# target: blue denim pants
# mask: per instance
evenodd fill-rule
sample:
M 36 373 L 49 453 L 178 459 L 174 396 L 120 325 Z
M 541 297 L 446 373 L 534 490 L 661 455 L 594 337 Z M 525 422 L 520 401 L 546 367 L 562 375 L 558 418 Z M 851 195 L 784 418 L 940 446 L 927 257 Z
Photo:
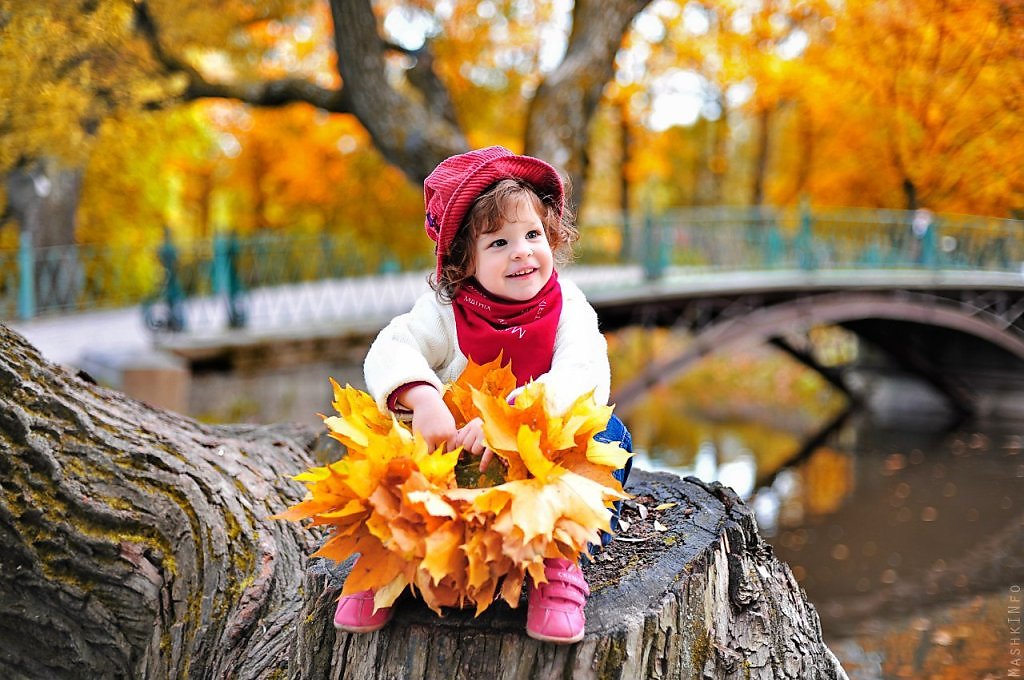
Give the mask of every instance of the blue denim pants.
M 632 442 L 630 433 L 621 419 L 613 413 L 605 430 L 594 436 L 595 440 L 606 443 L 616 443 L 632 454 Z M 622 468 L 615 470 L 612 474 L 624 487 L 632 467 L 632 455 Z M 612 512 L 611 527 L 614 532 L 619 529 L 618 520 L 621 510 L 621 501 L 616 501 Z M 613 536 L 606 532 L 602 532 L 602 545 L 607 546 Z

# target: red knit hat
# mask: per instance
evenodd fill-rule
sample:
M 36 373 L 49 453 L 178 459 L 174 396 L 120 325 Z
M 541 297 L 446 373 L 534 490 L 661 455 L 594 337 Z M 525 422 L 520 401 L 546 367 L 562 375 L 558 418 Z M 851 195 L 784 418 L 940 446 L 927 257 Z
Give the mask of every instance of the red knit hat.
M 442 265 L 457 232 L 471 206 L 484 190 L 501 179 L 510 178 L 522 179 L 533 186 L 543 201 L 556 206 L 560 217 L 564 207 L 564 191 L 561 177 L 551 165 L 537 158 L 516 155 L 501 146 L 493 146 L 450 157 L 440 163 L 424 181 L 425 217 L 425 231 L 436 242 L 437 276 L 441 275 Z

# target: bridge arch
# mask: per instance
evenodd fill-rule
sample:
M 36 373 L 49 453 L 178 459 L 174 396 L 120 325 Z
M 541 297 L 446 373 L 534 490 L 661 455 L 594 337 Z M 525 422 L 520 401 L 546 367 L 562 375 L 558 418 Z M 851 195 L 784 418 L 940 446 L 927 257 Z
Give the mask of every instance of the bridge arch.
M 833 292 L 793 298 L 754 310 L 738 316 L 722 317 L 696 330 L 691 342 L 682 352 L 666 360 L 653 362 L 640 374 L 616 390 L 611 401 L 624 410 L 651 388 L 669 381 L 707 354 L 763 343 L 785 333 L 818 325 L 873 319 L 912 322 L 955 330 L 981 339 L 1024 361 L 1024 331 L 1015 324 L 1024 314 L 1024 299 L 999 312 L 952 297 L 917 291 L 893 290 L 865 292 L 857 291 Z

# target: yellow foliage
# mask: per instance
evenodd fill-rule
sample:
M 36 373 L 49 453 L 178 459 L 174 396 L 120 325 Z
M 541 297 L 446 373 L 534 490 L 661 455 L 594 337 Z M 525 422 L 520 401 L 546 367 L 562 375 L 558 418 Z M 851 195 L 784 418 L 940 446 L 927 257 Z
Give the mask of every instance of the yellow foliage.
M 413 588 L 431 608 L 474 606 L 479 616 L 499 596 L 516 608 L 526 574 L 543 582 L 543 559 L 561 557 L 574 560 L 609 527 L 609 506 L 626 495 L 612 474 L 630 455 L 617 446 L 593 442 L 593 436 L 604 429 L 612 408 L 597 405 L 590 396 L 580 398 L 564 415 L 548 413 L 542 384 L 530 383 L 510 405 L 509 393 L 515 386 L 514 377 L 500 359 L 484 366 L 470 365 L 458 381 L 446 387 L 445 400 L 460 423 L 482 416 L 486 443 L 507 465 L 504 482 L 488 488 L 459 488 L 455 472 L 462 450 L 429 449 L 424 439 L 395 418 L 379 412 L 369 394 L 332 382 L 337 416 L 323 416 L 331 436 L 349 448 L 343 460 L 295 476 L 309 488 L 305 500 L 275 517 L 290 520 L 312 519 L 311 525 L 330 526 L 332 535 L 314 555 L 338 561 L 359 554 L 342 594 L 373 589 L 377 608 L 389 606 L 407 586 Z

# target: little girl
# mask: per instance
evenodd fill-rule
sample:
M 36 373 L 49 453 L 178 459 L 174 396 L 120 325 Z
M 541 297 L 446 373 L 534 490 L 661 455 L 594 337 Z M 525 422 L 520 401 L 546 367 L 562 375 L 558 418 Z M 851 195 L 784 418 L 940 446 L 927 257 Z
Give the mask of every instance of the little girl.
M 489 462 L 492 454 L 485 448 L 482 424 L 477 418 L 460 429 L 442 399 L 442 385 L 458 378 L 471 359 L 480 365 L 501 356 L 508 361 L 520 387 L 532 379 L 544 383 L 550 409 L 562 413 L 580 396 L 592 391 L 596 401 L 607 404 L 611 377 L 605 340 L 598 329 L 597 315 L 577 286 L 558 277 L 554 264 L 567 261 L 578 233 L 568 217 L 561 178 L 552 166 L 536 158 L 516 155 L 501 147 L 490 147 L 447 158 L 424 181 L 427 234 L 436 242 L 437 270 L 430 283 L 434 291 L 419 298 L 410 312 L 397 317 L 377 336 L 364 361 L 367 389 L 381 408 L 412 419 L 412 427 L 434 448 L 442 443 L 482 456 L 481 471 Z M 566 559 L 546 559 L 544 568 L 548 583 L 528 586 L 527 634 L 534 638 L 557 643 L 573 643 L 583 638 L 585 620 L 583 610 L 589 590 L 580 567 Z M 371 590 L 340 598 L 334 618 L 335 627 L 350 632 L 377 631 L 391 619 L 392 608 L 374 609 Z M 629 449 L 628 434 L 614 415 L 603 440 L 620 442 Z M 624 482 L 629 466 L 615 475 Z

